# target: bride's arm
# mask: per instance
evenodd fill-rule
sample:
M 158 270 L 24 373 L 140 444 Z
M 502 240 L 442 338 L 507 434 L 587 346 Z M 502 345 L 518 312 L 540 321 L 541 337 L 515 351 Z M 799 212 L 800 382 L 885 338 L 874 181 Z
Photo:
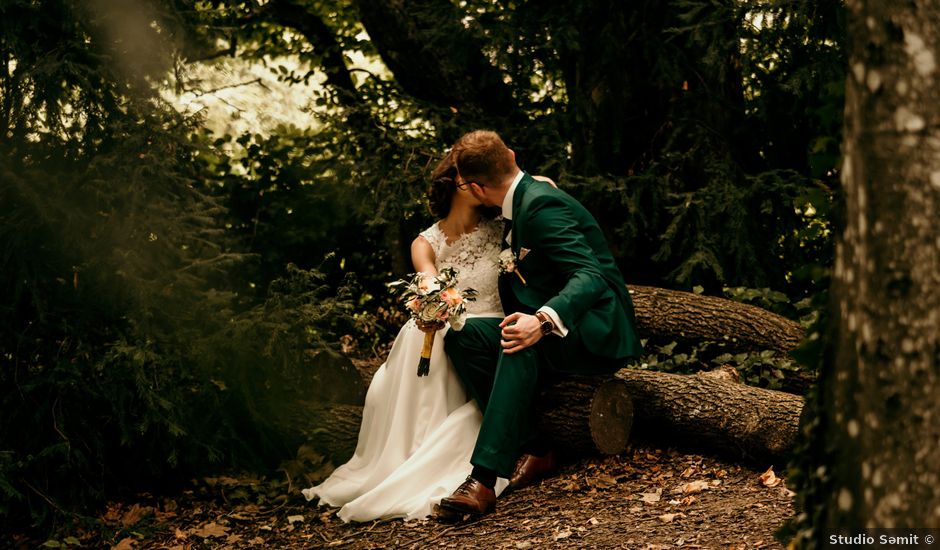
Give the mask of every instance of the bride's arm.
M 434 276 L 438 274 L 435 264 L 435 255 L 431 245 L 424 237 L 419 235 L 413 242 L 411 248 L 412 261 L 415 268 L 416 272 L 425 274 L 427 276 Z M 439 329 L 437 325 L 423 323 L 419 320 L 416 320 L 417 327 L 424 332 L 432 333 Z
M 418 272 L 433 276 L 438 274 L 435 264 L 435 255 L 430 243 L 424 237 L 419 235 L 413 242 L 411 246 L 411 251 L 412 261 L 416 272 Z

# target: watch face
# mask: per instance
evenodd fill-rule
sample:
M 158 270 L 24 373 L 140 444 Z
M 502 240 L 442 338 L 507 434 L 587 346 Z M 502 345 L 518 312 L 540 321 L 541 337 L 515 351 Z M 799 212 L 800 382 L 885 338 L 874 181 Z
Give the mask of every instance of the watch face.
M 543 321 L 540 326 L 541 330 L 543 334 L 548 334 L 552 332 L 552 324 L 548 321 Z

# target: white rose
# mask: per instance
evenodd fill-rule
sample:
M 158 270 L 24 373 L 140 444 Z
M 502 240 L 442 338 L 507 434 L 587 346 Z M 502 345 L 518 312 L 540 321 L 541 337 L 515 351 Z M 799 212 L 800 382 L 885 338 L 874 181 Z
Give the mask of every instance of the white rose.
M 453 330 L 458 331 L 462 330 L 464 328 L 466 320 L 466 314 L 452 315 L 449 320 L 451 326 Z
M 439 315 L 441 310 L 444 305 L 438 302 L 425 304 L 417 316 L 422 320 L 428 322 L 439 320 Z

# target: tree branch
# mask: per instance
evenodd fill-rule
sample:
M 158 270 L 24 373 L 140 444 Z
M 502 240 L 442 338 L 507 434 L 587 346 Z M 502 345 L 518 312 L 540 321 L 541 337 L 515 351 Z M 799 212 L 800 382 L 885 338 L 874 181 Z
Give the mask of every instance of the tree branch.
M 230 89 L 257 84 L 266 89 L 268 89 L 264 84 L 260 77 L 252 80 L 220 86 L 212 89 L 203 91 L 195 88 L 188 88 L 184 87 L 181 91 L 192 93 L 198 97 L 215 93 L 223 90 Z
M 484 42 L 462 23 L 464 14 L 448 0 L 358 0 L 357 4 L 361 21 L 385 63 L 394 74 L 398 83 L 412 96 L 445 107 L 453 107 L 459 110 L 474 109 L 490 115 L 505 116 L 514 113 L 514 103 L 510 87 L 503 80 L 503 75 L 483 53 Z
M 273 0 L 264 7 L 266 11 L 279 25 L 296 30 L 304 36 L 308 42 L 322 54 L 324 72 L 327 76 L 327 84 L 336 91 L 341 104 L 346 107 L 358 107 L 362 102 L 345 62 L 343 49 L 333 32 L 321 18 L 304 7 L 297 4 L 290 0 Z

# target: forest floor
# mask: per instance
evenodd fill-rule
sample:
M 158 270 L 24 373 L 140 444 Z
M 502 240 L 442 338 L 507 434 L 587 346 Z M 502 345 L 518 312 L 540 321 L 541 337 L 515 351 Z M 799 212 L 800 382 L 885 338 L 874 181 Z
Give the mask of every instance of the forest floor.
M 99 520 L 82 529 L 74 527 L 43 542 L 46 548 L 165 549 L 169 550 L 262 548 L 285 549 L 328 548 L 378 549 L 421 548 L 485 548 L 492 549 L 593 548 L 656 549 L 678 548 L 739 549 L 782 547 L 773 534 L 793 513 L 793 494 L 775 474 L 713 458 L 642 446 L 618 456 L 588 459 L 564 466 L 555 478 L 499 499 L 495 514 L 448 524 L 431 519 L 420 521 L 380 521 L 362 524 L 344 524 L 330 508 L 309 505 L 288 478 L 269 479 L 247 476 L 226 476 L 193 480 L 191 487 L 174 496 L 142 495 L 133 502 L 112 502 Z M 14 548 L 35 548 L 37 542 L 14 538 Z

